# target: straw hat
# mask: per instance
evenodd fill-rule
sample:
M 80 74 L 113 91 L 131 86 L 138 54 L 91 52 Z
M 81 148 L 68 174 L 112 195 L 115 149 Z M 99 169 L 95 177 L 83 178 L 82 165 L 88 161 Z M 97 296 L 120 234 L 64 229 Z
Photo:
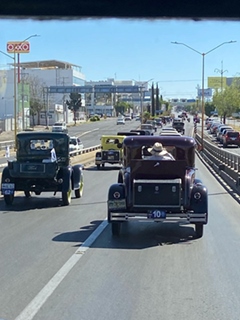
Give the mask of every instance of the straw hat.
M 164 149 L 162 144 L 158 142 L 156 142 L 153 146 L 152 148 L 148 148 L 148 152 L 149 152 L 153 155 L 163 155 L 167 154 L 167 151 Z

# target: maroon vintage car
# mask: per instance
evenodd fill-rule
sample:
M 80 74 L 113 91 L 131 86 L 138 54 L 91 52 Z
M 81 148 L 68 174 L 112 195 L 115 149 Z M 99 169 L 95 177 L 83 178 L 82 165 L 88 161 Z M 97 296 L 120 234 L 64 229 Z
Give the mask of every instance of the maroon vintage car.
M 188 223 L 195 224 L 196 237 L 202 237 L 204 225 L 208 222 L 208 196 L 207 189 L 200 180 L 195 178 L 195 154 L 196 142 L 192 137 L 182 136 L 132 136 L 124 138 L 123 145 L 123 165 L 118 174 L 118 182 L 110 186 L 108 194 L 108 221 L 111 225 L 113 235 L 119 235 L 122 223 L 128 223 L 133 220 L 146 221 L 183 221 Z M 149 160 L 149 148 L 153 146 L 155 142 L 160 142 L 175 159 L 175 161 L 169 160 Z

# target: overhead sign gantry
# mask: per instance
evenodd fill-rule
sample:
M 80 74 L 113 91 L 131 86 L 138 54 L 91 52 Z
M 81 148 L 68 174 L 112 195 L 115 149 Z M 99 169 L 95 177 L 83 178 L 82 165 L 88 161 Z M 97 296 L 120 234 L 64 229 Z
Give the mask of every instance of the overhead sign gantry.
M 63 93 L 61 94 L 72 93 L 141 93 L 141 91 L 143 87 L 137 85 L 129 86 L 121 85 L 123 86 L 105 85 L 95 85 L 91 86 L 87 85 L 88 86 L 52 86 L 48 87 L 48 93 Z

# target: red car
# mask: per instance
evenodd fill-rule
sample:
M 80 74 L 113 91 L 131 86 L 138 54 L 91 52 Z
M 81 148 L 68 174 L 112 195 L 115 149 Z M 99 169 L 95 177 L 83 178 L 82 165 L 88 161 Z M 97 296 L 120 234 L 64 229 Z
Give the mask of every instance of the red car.
M 229 131 L 225 133 L 222 137 L 223 143 L 223 147 L 225 148 L 229 145 L 238 145 L 236 146 L 240 147 L 240 133 L 237 131 Z

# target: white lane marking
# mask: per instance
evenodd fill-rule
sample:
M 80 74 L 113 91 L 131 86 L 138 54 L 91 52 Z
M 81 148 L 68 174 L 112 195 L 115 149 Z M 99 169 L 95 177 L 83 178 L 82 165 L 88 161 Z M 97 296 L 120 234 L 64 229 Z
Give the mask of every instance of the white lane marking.
M 55 274 L 45 286 L 17 317 L 16 316 L 15 320 L 32 320 L 39 310 L 51 295 L 54 291 L 67 275 L 84 254 L 103 231 L 109 223 L 105 219 L 98 227 L 86 240 L 75 252 L 56 274 Z
M 89 133 L 99 130 L 99 128 L 95 128 L 97 129 L 94 129 L 90 131 L 83 132 L 83 133 L 78 136 L 81 137 Z

